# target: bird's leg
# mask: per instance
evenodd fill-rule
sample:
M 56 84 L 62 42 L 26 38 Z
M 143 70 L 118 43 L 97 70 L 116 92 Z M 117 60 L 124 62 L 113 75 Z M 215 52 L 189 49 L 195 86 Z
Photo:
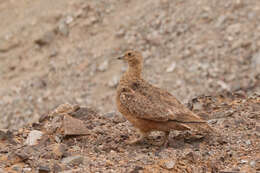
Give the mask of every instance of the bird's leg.
M 147 132 L 140 131 L 140 137 L 136 139 L 132 140 L 128 142 L 127 143 L 131 145 L 134 144 L 139 144 L 143 142 L 145 138 L 148 138 L 146 137 L 150 134 Z

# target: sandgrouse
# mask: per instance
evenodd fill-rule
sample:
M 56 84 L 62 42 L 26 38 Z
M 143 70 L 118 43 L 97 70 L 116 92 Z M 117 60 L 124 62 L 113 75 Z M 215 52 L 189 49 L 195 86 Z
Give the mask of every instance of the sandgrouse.
M 120 113 L 124 115 L 127 120 L 131 122 L 133 126 L 139 129 L 141 134 L 140 138 L 134 140 L 130 142 L 131 144 L 136 143 L 140 143 L 144 138 L 148 136 L 151 131 L 161 131 L 165 132 L 164 144 L 167 141 L 170 130 L 177 130 L 181 131 L 188 130 L 195 130 L 209 133 L 212 130 L 209 126 L 206 121 L 205 121 L 187 108 L 182 104 L 172 95 L 168 92 L 164 90 L 154 86 L 150 84 L 142 78 L 143 59 L 141 53 L 137 51 L 127 51 L 124 55 L 117 58 L 124 60 L 128 63 L 128 69 L 123 75 L 120 80 L 119 84 L 117 88 L 116 99 L 117 107 Z

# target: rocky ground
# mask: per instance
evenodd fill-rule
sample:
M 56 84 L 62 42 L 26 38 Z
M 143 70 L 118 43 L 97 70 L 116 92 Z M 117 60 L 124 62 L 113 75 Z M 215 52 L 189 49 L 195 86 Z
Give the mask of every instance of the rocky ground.
M 191 157 L 187 154 L 191 152 L 195 159 L 190 162 L 182 161 L 188 171 L 194 169 L 195 164 L 199 165 L 197 172 L 233 169 L 245 169 L 256 170 L 259 156 L 255 150 L 259 149 L 259 124 L 259 115 L 257 99 L 248 99 L 260 92 L 260 1 L 224 0 L 160 0 L 156 1 L 134 0 L 102 0 L 98 1 L 72 0 L 40 0 L 36 1 L 24 0 L 18 1 L 6 0 L 0 3 L 0 129 L 14 130 L 14 137 L 22 137 L 15 144 L 3 143 L 10 146 L 10 151 L 0 152 L 4 158 L 19 147 L 23 150 L 24 141 L 32 129 L 36 128 L 46 135 L 41 126 L 31 127 L 27 125 L 36 122 L 44 115 L 60 105 L 67 102 L 73 105 L 84 105 L 98 110 L 100 119 L 92 121 L 94 127 L 103 127 L 102 123 L 108 124 L 105 129 L 109 132 L 96 133 L 83 137 L 65 139 L 56 143 L 65 145 L 69 152 L 57 158 L 55 163 L 67 165 L 60 160 L 76 153 L 80 154 L 80 160 L 84 160 L 81 165 L 85 165 L 87 170 L 103 169 L 136 171 L 152 169 L 165 171 L 162 160 L 159 165 L 159 160 L 166 158 L 165 162 L 173 167 L 182 163 L 181 158 Z M 164 151 L 163 156 L 157 154 L 162 152 L 160 148 L 147 146 L 133 147 L 125 146 L 124 142 L 131 133 L 127 129 L 133 130 L 130 124 L 123 122 L 111 121 L 117 114 L 114 98 L 117 84 L 121 74 L 127 67 L 114 59 L 128 49 L 136 49 L 142 52 L 145 59 L 144 66 L 144 78 L 155 85 L 167 89 L 184 103 L 190 103 L 201 95 L 209 95 L 213 97 L 227 93 L 243 93 L 242 103 L 237 103 L 237 98 L 227 99 L 228 105 L 223 104 L 218 108 L 211 108 L 197 107 L 197 112 L 208 111 L 207 114 L 200 114 L 207 119 L 217 119 L 214 117 L 225 117 L 228 111 L 236 110 L 237 112 L 219 120 L 214 120 L 212 126 L 229 138 L 224 143 L 210 144 L 206 141 L 191 143 L 183 141 L 183 134 L 173 134 L 172 139 L 184 143 L 183 147 L 172 146 Z M 13 170 L 12 165 L 19 164 L 21 169 L 40 169 L 29 160 L 23 158 L 13 163 L 3 163 L 4 167 Z M 108 134 L 118 141 L 119 150 L 108 150 L 96 147 L 104 142 L 109 143 Z M 238 154 L 226 159 L 229 145 L 229 151 Z M 83 141 L 74 149 L 70 149 L 78 139 Z M 250 143 L 246 149 L 238 149 L 244 142 Z M 124 157 L 132 158 L 131 164 L 124 163 Z M 209 156 L 209 163 L 216 166 L 214 169 L 204 161 Z M 98 158 L 93 163 L 85 160 L 94 157 Z M 100 139 L 94 139 L 95 135 L 107 136 Z M 55 143 L 52 141 L 48 144 L 42 144 L 43 148 Z M 210 154 L 202 155 L 205 148 Z M 104 160 L 111 160 L 106 167 Z M 23 127 L 28 130 L 17 133 Z M 209 110 L 218 111 L 217 116 Z M 52 165 L 46 164 L 50 169 L 54 169 Z M 234 102 L 238 107 L 230 106 Z M 167 163 L 170 157 L 175 159 Z M 245 106 L 244 110 L 237 105 Z M 85 162 L 91 163 L 87 167 Z M 246 158 L 241 158 L 244 153 Z M 248 113 L 242 114 L 243 110 Z M 218 150 L 220 155 L 215 154 Z M 115 130 L 109 134 L 111 129 Z M 8 132 L 3 130 L 3 134 Z M 98 152 L 100 157 L 96 157 Z
M 38 122 L 15 131 L 1 130 L 0 137 L 0 144 L 1 148 L 0 153 L 0 172 L 62 172 L 66 173 L 81 172 L 148 172 L 211 173 L 237 173 L 241 172 L 248 173 L 260 171 L 260 96 L 256 94 L 250 97 L 246 97 L 244 93 L 225 93 L 215 96 L 202 96 L 195 98 L 189 102 L 188 106 L 199 115 L 205 118 L 214 130 L 214 133 L 207 136 L 202 136 L 188 132 L 171 132 L 168 147 L 160 146 L 163 134 L 154 132 L 143 144 L 137 145 L 127 145 L 127 141 L 137 137 L 137 133 L 127 121 L 121 116 L 114 113 L 104 114 L 98 113 L 95 109 L 76 105 L 63 104 L 48 114 L 44 114 Z

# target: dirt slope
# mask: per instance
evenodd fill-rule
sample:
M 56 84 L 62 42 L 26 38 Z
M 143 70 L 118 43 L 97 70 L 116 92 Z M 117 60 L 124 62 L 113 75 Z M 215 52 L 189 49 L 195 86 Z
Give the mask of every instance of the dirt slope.
M 145 68 L 144 77 L 154 84 L 167 89 L 184 102 L 200 94 L 208 94 L 225 91 L 244 90 L 250 94 L 255 91 L 259 91 L 259 48 L 260 44 L 259 7 L 259 1 L 215 1 L 199 0 L 195 2 L 191 0 L 183 1 L 131 1 L 127 0 L 115 1 L 70 1 L 66 0 L 48 1 L 43 0 L 35 1 L 23 0 L 18 2 L 10 0 L 0 2 L 0 41 L 0 94 L 1 120 L 0 127 L 7 128 L 19 127 L 29 121 L 33 121 L 43 113 L 62 103 L 67 102 L 94 106 L 105 112 L 115 111 L 114 97 L 115 93 L 115 87 L 120 76 L 125 69 L 124 65 L 113 59 L 127 49 L 137 49 L 143 52 L 145 59 Z

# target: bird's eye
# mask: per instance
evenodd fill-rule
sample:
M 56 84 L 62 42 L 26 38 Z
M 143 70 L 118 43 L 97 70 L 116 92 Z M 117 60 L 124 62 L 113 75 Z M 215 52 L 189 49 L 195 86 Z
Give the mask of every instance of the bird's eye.
M 130 52 L 126 55 L 131 56 L 132 54 Z

